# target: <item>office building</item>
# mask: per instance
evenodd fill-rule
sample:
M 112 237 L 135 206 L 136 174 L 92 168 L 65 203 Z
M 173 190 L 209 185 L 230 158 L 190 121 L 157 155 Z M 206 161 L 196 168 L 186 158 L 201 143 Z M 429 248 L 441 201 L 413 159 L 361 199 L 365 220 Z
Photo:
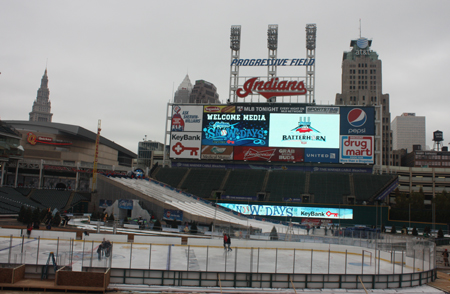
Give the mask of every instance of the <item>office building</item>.
M 189 103 L 215 104 L 220 103 L 219 96 L 217 92 L 217 88 L 213 84 L 203 80 L 197 80 L 192 90 L 192 92 L 190 96 Z
M 175 93 L 174 98 L 174 103 L 189 103 L 189 100 L 192 90 L 193 87 L 191 83 L 188 75 L 186 75 L 186 76 L 180 85 Z
M 425 118 L 424 116 L 418 116 L 414 113 L 404 113 L 400 116 L 395 117 L 391 124 L 392 134 L 392 144 L 393 150 L 406 149 L 408 153 L 418 148 L 417 146 L 413 148 L 414 145 L 420 145 L 420 150 L 425 150 L 426 139 Z
M 29 121 L 42 122 L 52 122 L 51 103 L 49 97 L 50 92 L 48 86 L 48 82 L 47 69 L 46 69 L 43 76 L 41 80 L 41 85 L 38 90 L 36 99 L 33 104 L 32 110 L 29 114 Z
M 365 38 L 361 38 L 351 41 L 350 46 L 352 47 L 351 51 L 343 53 L 342 70 L 342 78 L 341 93 L 336 95 L 335 105 L 342 105 L 381 106 L 376 108 L 376 111 L 382 111 L 381 116 L 377 113 L 376 117 L 381 117 L 381 122 L 382 127 L 381 138 L 376 138 L 381 140 L 381 153 L 381 165 L 392 165 L 392 138 L 390 122 L 391 122 L 389 108 L 389 94 L 382 94 L 382 63 L 375 51 L 371 50 L 372 41 Z

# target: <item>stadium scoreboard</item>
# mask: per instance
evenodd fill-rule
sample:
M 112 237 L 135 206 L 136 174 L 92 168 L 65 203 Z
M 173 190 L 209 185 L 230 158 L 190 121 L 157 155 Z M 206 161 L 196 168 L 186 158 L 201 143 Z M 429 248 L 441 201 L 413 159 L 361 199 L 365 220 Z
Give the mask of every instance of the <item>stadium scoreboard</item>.
M 171 114 L 170 137 L 170 158 L 175 159 L 216 160 L 262 162 L 306 162 L 374 164 L 375 111 L 374 107 L 344 106 L 314 106 L 302 104 L 284 104 L 278 103 L 269 105 L 262 103 L 256 104 L 209 105 L 177 104 L 172 105 Z

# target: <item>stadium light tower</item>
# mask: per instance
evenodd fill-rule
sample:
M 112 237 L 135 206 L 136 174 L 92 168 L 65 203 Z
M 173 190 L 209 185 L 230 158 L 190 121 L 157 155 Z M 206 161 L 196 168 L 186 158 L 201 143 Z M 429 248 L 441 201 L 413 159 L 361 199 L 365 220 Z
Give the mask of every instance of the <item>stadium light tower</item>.
M 278 25 L 269 25 L 267 34 L 268 36 L 267 42 L 268 52 L 268 59 L 276 60 L 277 56 L 278 38 Z M 269 62 L 268 69 L 268 82 L 271 78 L 275 78 L 277 74 L 277 67 L 275 63 L 275 61 L 271 66 Z M 269 99 L 267 99 L 267 102 L 276 102 L 276 97 L 272 97 Z
M 317 29 L 316 24 L 306 24 L 306 55 L 309 60 L 313 59 L 315 60 L 316 36 L 316 31 Z M 306 65 L 306 72 L 307 76 L 306 83 L 307 92 L 306 97 L 306 102 L 311 103 L 315 103 L 315 62 L 311 65 Z
M 231 27 L 230 43 L 231 55 L 231 60 L 230 65 L 231 63 L 230 76 L 230 82 L 229 97 L 228 102 L 237 102 L 236 91 L 238 88 L 239 71 L 239 67 L 236 62 L 234 64 L 232 60 L 239 59 L 240 53 L 241 29 L 241 25 L 235 25 Z

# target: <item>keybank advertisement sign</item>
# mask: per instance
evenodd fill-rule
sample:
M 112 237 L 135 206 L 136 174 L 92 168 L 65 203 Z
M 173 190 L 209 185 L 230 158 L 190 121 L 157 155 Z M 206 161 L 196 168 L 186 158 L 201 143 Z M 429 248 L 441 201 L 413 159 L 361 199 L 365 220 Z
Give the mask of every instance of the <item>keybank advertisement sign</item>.
M 287 114 L 271 113 L 269 127 L 270 131 L 269 136 L 269 147 L 311 148 L 339 148 L 339 114 L 312 114 L 308 113 L 304 114 Z
M 309 207 L 287 206 L 261 205 L 238 204 L 226 203 L 217 203 L 221 206 L 245 215 L 266 216 L 296 217 L 318 218 L 325 219 L 353 219 L 353 209 L 325 208 Z
M 340 110 L 341 113 L 340 126 L 341 135 L 375 135 L 374 107 L 341 107 Z

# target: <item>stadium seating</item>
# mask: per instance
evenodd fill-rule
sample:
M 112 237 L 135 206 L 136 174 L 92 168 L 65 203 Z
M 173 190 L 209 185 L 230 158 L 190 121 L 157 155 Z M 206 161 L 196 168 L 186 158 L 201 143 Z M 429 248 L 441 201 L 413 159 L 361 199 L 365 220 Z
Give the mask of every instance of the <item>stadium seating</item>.
M 183 183 L 182 189 L 190 193 L 203 198 L 210 198 L 212 191 L 219 189 L 222 182 L 226 174 L 226 170 L 222 169 L 191 169 L 188 175 Z
M 178 183 L 179 184 L 186 173 L 188 169 L 186 168 L 175 168 L 161 167 L 154 176 L 155 179 L 162 182 L 167 184 L 173 187 L 178 187 Z
M 378 193 L 389 183 L 395 178 L 391 175 L 380 175 L 374 176 L 370 174 L 353 174 L 354 182 L 355 192 L 357 199 L 365 201 L 369 200 Z
M 314 203 L 323 203 L 338 204 L 343 202 L 343 196 L 347 196 L 350 195 L 350 187 L 349 174 L 343 173 L 332 173 L 321 172 L 317 173 L 311 173 L 310 177 L 309 188 L 309 194 L 314 194 Z
M 278 170 L 270 172 L 266 190 L 270 195 L 269 201 L 284 201 L 283 198 L 299 198 L 305 193 L 305 189 L 306 173 L 297 171 L 289 171 Z
M 224 190 L 224 195 L 230 195 L 253 196 L 257 196 L 257 193 L 261 191 L 265 176 L 267 171 L 265 170 L 247 170 L 244 169 L 240 170 L 232 170 L 225 185 Z
M 34 201 L 24 196 L 13 188 L 6 187 L 2 187 L 0 190 L 0 198 L 4 203 L 0 206 L 9 212 L 0 212 L 3 213 L 12 213 L 9 211 L 13 210 L 17 214 L 22 205 L 29 206 L 33 209 L 38 208 L 45 208 L 45 207 Z
M 57 208 L 59 210 L 63 210 L 65 207 L 69 199 L 71 192 L 71 191 L 46 190 L 45 190 L 44 189 L 40 190 L 35 190 L 31 196 L 32 199 L 40 203 L 45 207 Z

